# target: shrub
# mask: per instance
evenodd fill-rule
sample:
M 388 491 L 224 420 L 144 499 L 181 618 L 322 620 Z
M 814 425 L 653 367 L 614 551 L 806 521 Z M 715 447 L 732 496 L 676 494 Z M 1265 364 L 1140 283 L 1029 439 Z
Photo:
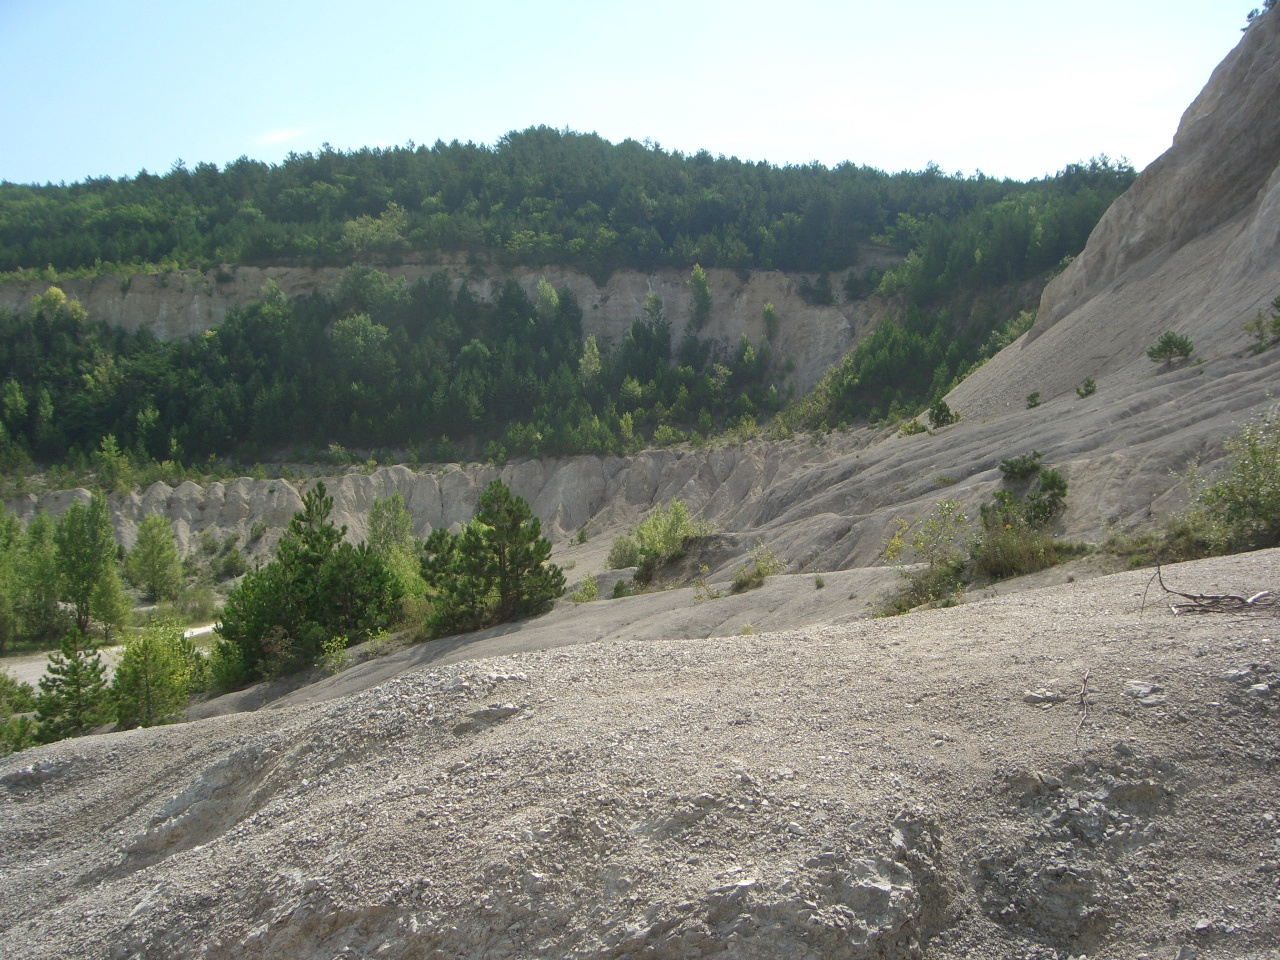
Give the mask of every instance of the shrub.
M 956 501 L 944 500 L 938 502 L 930 516 L 913 525 L 899 518 L 894 521 L 896 529 L 886 542 L 882 552 L 885 559 L 895 563 L 911 553 L 925 562 L 923 569 L 908 570 L 904 567 L 900 571 L 907 582 L 903 590 L 888 599 L 882 612 L 887 615 L 904 613 L 915 607 L 932 602 L 950 602 L 963 589 L 968 520 Z
M 94 727 L 109 721 L 112 711 L 105 676 L 105 669 L 98 651 L 91 646 L 79 630 L 72 628 L 63 638 L 60 651 L 50 655 L 45 676 L 41 678 L 36 703 L 40 738 L 45 742 L 81 735 Z
M 928 432 L 927 428 L 917 420 L 913 418 L 906 421 L 899 427 L 899 434 L 903 436 L 912 436 L 922 434 Z
M 198 656 L 193 646 L 185 637 L 182 624 L 176 620 L 156 620 L 127 640 L 111 686 L 118 722 L 124 730 L 136 726 L 147 727 L 164 722 L 178 714 L 185 706 L 192 687 Z
M 243 678 L 279 676 L 316 661 L 324 641 L 339 634 L 363 636 L 388 624 L 401 599 L 400 587 L 381 558 L 365 545 L 354 547 L 344 540 L 345 528 L 336 528 L 329 518 L 334 502 L 320 482 L 302 498 L 303 509 L 293 517 L 271 563 L 247 573 L 226 601 L 216 647 L 237 647 L 235 656 L 224 650 L 223 661 L 237 666 Z
M 1084 399 L 1096 393 L 1097 385 L 1093 378 L 1086 378 L 1080 386 L 1076 387 L 1076 391 L 1077 395 L 1080 399 Z
M 225 580 L 233 579 L 244 574 L 247 569 L 247 562 L 243 554 L 240 550 L 233 547 L 230 551 L 223 556 L 218 563 L 218 571 L 221 578 Z
M 1043 455 L 1038 451 L 1034 451 L 1029 454 L 1024 454 L 1000 461 L 999 468 L 1005 481 L 1015 482 L 1027 480 L 1039 474 L 1041 470 L 1040 461 Z
M 761 539 L 757 539 L 754 547 L 750 550 L 748 563 L 736 570 L 733 579 L 732 592 L 739 593 L 761 586 L 767 577 L 779 572 L 785 568 L 785 564 L 779 560 Z
M 548 562 L 552 546 L 541 534 L 540 522 L 524 499 L 514 495 L 501 480 L 493 480 L 480 497 L 479 512 L 457 536 L 436 529 L 424 545 L 423 577 L 433 594 L 433 608 L 426 627 L 433 636 L 465 632 L 500 623 L 511 622 L 540 613 L 564 593 L 565 576 L 559 567 Z
M 970 548 L 974 571 L 993 580 L 999 580 L 1035 572 L 1056 563 L 1055 539 L 1048 533 L 1021 522 L 985 527 Z
M 608 555 L 607 562 L 610 569 L 621 569 L 638 565 L 640 558 L 639 546 L 633 537 L 626 535 L 615 538 Z
M 1160 338 L 1147 352 L 1147 356 L 1154 362 L 1163 363 L 1167 366 L 1172 364 L 1175 359 L 1185 359 L 1191 356 L 1193 349 L 1192 341 L 1186 336 L 1167 331 Z
M 665 510 L 661 507 L 657 508 L 633 531 L 637 548 L 637 582 L 648 582 L 660 566 L 682 557 L 688 543 L 711 533 L 711 527 L 703 521 L 692 520 L 683 501 L 676 500 Z
M 1213 528 L 1211 537 L 1217 540 L 1222 551 L 1246 550 L 1280 545 L 1280 415 L 1273 409 L 1226 441 L 1224 446 L 1230 457 L 1225 475 L 1205 488 L 1199 499 Z
M 139 525 L 135 545 L 126 558 L 125 568 L 129 581 L 141 590 L 146 598 L 155 601 L 176 598 L 182 584 L 182 566 L 178 557 L 171 523 L 159 514 L 148 514 Z
M 720 599 L 723 595 L 719 589 L 710 586 L 705 579 L 709 573 L 709 567 L 705 564 L 700 567 L 700 575 L 693 580 L 695 591 L 694 598 L 697 603 L 711 600 Z
M 1026 405 L 1029 410 L 1039 406 L 1041 401 L 1041 394 L 1038 390 L 1029 394 L 1026 399 Z

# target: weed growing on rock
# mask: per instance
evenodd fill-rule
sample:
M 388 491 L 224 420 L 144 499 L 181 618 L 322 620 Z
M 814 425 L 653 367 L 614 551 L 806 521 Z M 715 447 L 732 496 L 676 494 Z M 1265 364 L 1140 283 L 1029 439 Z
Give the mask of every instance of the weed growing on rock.
M 724 594 L 719 589 L 711 587 L 706 581 L 710 568 L 705 564 L 700 568 L 700 575 L 693 580 L 695 591 L 694 598 L 697 603 L 721 598 Z
M 319 665 L 327 675 L 335 675 L 348 667 L 351 663 L 351 654 L 347 651 L 348 639 L 347 635 L 337 635 L 322 643 Z
M 1097 389 L 1097 385 L 1094 379 L 1090 377 L 1085 379 L 1080 386 L 1076 387 L 1077 398 L 1084 399 L 1096 393 Z
M 1242 330 L 1250 335 L 1255 341 L 1251 347 L 1251 353 L 1259 354 L 1275 343 L 1280 340 L 1280 295 L 1272 301 L 1270 319 L 1265 317 L 1262 309 L 1257 310 L 1256 317 L 1242 325 Z
M 595 576 L 587 576 L 570 595 L 566 598 L 576 605 L 593 601 L 599 598 L 599 589 L 597 580 Z
M 784 569 L 785 565 L 761 539 L 757 539 L 754 547 L 749 550 L 749 562 L 735 571 L 732 589 L 733 593 L 741 593 L 761 586 L 767 577 Z

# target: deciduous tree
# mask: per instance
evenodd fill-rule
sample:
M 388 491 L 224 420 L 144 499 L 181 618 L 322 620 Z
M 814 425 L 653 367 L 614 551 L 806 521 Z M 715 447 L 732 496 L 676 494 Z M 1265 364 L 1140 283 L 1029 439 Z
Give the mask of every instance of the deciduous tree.
M 166 518 L 158 514 L 148 514 L 139 525 L 136 543 L 126 558 L 126 571 L 129 579 L 143 594 L 144 598 L 153 601 L 176 599 L 182 583 L 182 567 L 177 552 L 172 525 Z

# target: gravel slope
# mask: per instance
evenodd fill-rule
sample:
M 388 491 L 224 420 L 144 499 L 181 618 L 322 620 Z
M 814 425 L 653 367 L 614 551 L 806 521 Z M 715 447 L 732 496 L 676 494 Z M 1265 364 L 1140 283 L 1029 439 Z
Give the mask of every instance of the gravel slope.
M 0 955 L 15 957 L 530 957 L 1168 957 L 1191 945 L 1210 957 L 1271 957 L 1280 938 L 1280 804 L 1275 795 L 1280 683 L 1273 683 L 1275 618 L 1175 615 L 1152 594 L 1141 609 L 1150 573 L 1133 572 L 888 620 L 763 635 L 688 641 L 606 641 L 408 672 L 367 691 L 318 703 L 66 742 L 0 761 Z M 1280 551 L 1167 567 L 1166 581 L 1189 592 L 1254 592 L 1280 580 Z

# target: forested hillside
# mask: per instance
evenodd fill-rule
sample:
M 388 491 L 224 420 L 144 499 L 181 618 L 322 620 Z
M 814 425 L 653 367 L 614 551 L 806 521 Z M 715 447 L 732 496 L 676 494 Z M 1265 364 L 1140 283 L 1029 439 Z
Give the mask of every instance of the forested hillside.
M 819 272 L 853 265 L 858 244 L 880 234 L 907 249 L 922 243 L 925 277 L 992 281 L 1039 270 L 1080 249 L 1101 212 L 1134 177 L 1130 167 L 1103 162 L 1069 166 L 1056 176 L 1028 183 L 979 176 L 948 176 L 936 168 L 896 175 L 856 165 L 781 167 L 700 153 L 690 156 L 629 140 L 615 146 L 597 136 L 539 127 L 509 134 L 492 147 L 466 143 L 293 154 L 278 167 L 242 158 L 220 169 L 209 163 L 116 180 L 104 177 L 70 185 L 0 185 L 0 270 L 92 268 L 96 261 L 124 264 L 169 262 L 177 267 L 288 260 L 325 263 L 438 251 L 485 251 L 509 262 L 566 264 L 598 276 L 620 267 L 713 266 Z M 970 238 L 964 253 L 942 240 L 948 223 Z M 975 260 L 977 236 L 987 241 Z
M 1009 286 L 1040 283 L 1081 248 L 1104 209 L 1135 177 L 1131 167 L 1098 159 L 1028 184 L 938 171 L 890 174 L 855 165 L 788 167 L 664 151 L 658 146 L 538 128 L 508 135 L 492 148 L 471 143 L 295 155 L 276 167 L 242 158 L 220 170 L 212 164 L 67 185 L 0 185 L 0 271 L 24 280 L 234 264 L 351 264 L 339 288 L 291 302 L 272 289 L 204 337 L 171 345 L 101 326 L 55 293 L 38 298 L 24 315 L 0 315 L 3 446 L 8 463 L 74 460 L 108 448 L 145 461 L 261 456 L 288 446 L 414 447 L 425 456 L 449 456 L 460 439 L 493 457 L 566 452 L 617 452 L 752 426 L 783 407 L 781 364 L 766 342 L 715 343 L 697 336 L 709 297 L 702 267 L 798 270 L 801 295 L 819 305 L 876 295 L 887 320 L 827 377 L 802 411 L 814 426 L 914 413 L 1018 331 Z M 650 299 L 624 341 L 603 351 L 581 331 L 581 311 L 569 290 L 540 289 L 535 302 L 512 283 L 487 303 L 441 276 L 411 286 L 388 278 L 373 266 L 445 254 L 470 256 L 490 265 L 566 266 L 602 279 L 616 269 L 687 269 L 694 303 L 693 334 L 674 344 L 662 302 Z M 857 263 L 869 243 L 906 257 L 887 274 Z

